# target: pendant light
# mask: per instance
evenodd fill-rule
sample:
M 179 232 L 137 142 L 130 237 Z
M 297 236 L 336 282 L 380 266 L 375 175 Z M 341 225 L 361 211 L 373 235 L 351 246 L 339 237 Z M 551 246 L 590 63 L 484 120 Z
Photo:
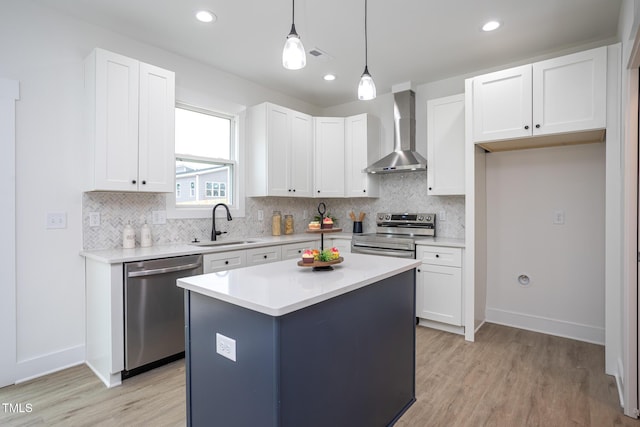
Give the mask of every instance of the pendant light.
M 287 37 L 283 51 L 282 61 L 284 68 L 292 70 L 297 70 L 305 67 L 306 63 L 306 54 L 302 43 L 295 29 L 294 19 L 295 15 L 295 0 L 292 0 L 292 24 L 290 33 Z
M 376 89 L 375 84 L 369 72 L 368 67 L 368 56 L 367 33 L 367 0 L 365 0 L 365 26 L 364 24 L 365 32 L 365 67 L 358 86 L 358 100 L 370 100 L 376 98 Z

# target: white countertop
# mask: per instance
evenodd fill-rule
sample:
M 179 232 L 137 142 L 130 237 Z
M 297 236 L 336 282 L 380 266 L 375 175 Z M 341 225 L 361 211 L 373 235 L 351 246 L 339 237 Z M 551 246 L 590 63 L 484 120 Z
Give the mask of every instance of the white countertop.
M 233 270 L 190 277 L 178 280 L 179 287 L 227 302 L 258 312 L 272 316 L 281 316 L 371 284 L 419 266 L 422 261 L 416 260 L 358 254 L 345 254 L 344 262 L 334 265 L 334 271 L 314 271 L 309 267 L 299 267 L 296 260 L 288 260 Z
M 131 249 L 116 248 L 118 249 L 88 250 L 81 251 L 80 255 L 93 260 L 109 264 L 139 261 L 185 255 L 224 252 L 292 243 L 309 242 L 321 239 L 318 233 L 300 233 L 291 235 L 275 236 L 266 236 L 243 238 L 235 238 L 226 236 L 218 241 L 251 240 L 255 242 L 226 246 L 218 246 L 214 247 L 198 246 L 187 243 L 159 245 L 145 248 L 138 247 Z M 415 244 L 422 245 L 465 248 L 464 239 L 457 239 L 442 237 L 428 237 L 419 239 Z M 325 234 L 325 239 L 335 238 L 342 239 L 352 239 L 352 233 L 344 232 Z
M 159 245 L 144 248 L 138 247 L 130 249 L 116 248 L 118 249 L 87 250 L 81 251 L 80 255 L 93 260 L 110 264 L 140 261 L 168 257 L 197 254 L 224 252 L 292 243 L 309 242 L 321 239 L 318 234 L 310 233 L 301 233 L 292 235 L 274 236 L 264 236 L 253 238 L 235 238 L 226 236 L 218 241 L 251 240 L 255 242 L 234 245 L 209 247 L 205 246 L 198 246 L 187 243 Z M 351 239 L 352 233 L 339 232 L 325 235 L 325 239 L 332 238 L 343 238 Z
M 461 248 L 465 248 L 465 240 L 445 237 L 425 237 L 420 239 L 416 241 L 416 245 L 433 246 L 454 247 Z

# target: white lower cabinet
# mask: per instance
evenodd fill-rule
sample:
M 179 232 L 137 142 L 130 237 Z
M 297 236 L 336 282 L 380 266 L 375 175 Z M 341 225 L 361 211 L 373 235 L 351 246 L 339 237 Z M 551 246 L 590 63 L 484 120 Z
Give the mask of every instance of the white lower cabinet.
M 340 254 L 344 254 L 351 253 L 351 239 L 347 238 L 332 238 L 325 240 L 325 248 L 335 247 L 339 250 Z
M 203 254 L 203 273 L 210 273 L 243 267 L 247 265 L 246 251 L 240 250 L 241 251 L 221 252 L 219 253 Z
M 264 247 L 246 250 L 246 258 L 247 266 L 251 266 L 256 265 L 273 262 L 281 260 L 281 246 L 271 246 L 269 247 Z
M 416 317 L 459 327 L 463 326 L 462 311 L 462 248 L 457 248 L 430 246 L 417 246 L 417 259 L 423 260 L 417 271 L 416 282 Z
M 313 242 L 307 242 L 286 244 L 281 246 L 281 252 L 282 260 L 297 259 L 301 259 L 303 251 L 306 249 L 311 249 L 319 247 L 319 241 L 315 241 Z

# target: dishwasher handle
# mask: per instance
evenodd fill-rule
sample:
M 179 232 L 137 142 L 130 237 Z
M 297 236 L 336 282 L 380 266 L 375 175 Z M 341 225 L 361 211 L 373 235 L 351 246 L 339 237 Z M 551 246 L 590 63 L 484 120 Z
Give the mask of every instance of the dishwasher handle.
M 188 270 L 199 268 L 202 265 L 199 261 L 198 263 L 194 263 L 182 265 L 171 267 L 147 270 L 133 271 L 128 272 L 128 277 L 141 277 L 146 276 L 163 274 Z

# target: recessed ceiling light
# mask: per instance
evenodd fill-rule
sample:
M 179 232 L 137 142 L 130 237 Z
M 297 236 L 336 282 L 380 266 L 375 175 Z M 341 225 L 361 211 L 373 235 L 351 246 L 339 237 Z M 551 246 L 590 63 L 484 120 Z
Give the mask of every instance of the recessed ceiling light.
M 209 23 L 216 21 L 217 18 L 215 14 L 210 11 L 206 10 L 201 10 L 197 12 L 196 13 L 196 17 L 200 22 Z
M 493 31 L 500 27 L 500 22 L 493 20 L 494 21 L 489 21 L 483 25 L 482 30 L 486 32 Z
M 332 81 L 336 79 L 336 75 L 330 73 L 323 76 L 323 79 L 327 81 Z
M 500 25 L 501 25 L 499 21 L 492 20 L 487 22 L 483 25 L 482 30 L 486 32 L 493 31 L 500 27 Z

